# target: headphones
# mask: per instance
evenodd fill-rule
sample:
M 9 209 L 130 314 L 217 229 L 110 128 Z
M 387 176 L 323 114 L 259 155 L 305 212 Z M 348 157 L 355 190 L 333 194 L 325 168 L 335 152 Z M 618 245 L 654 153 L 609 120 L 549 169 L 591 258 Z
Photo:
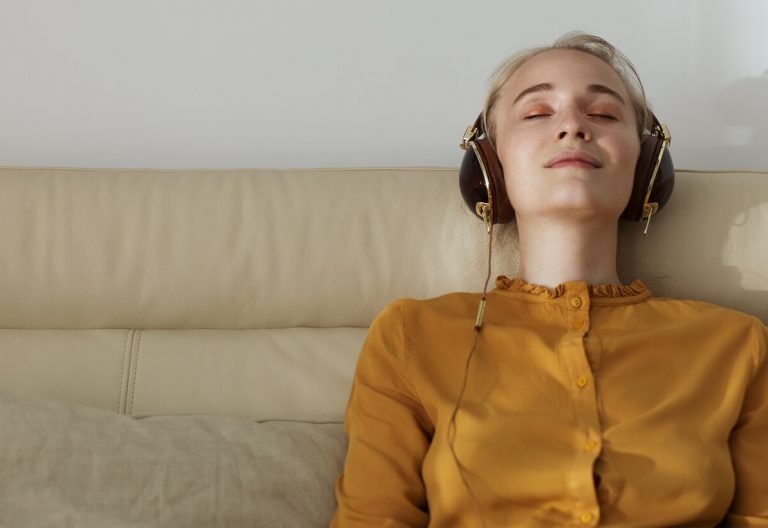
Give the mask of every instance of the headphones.
M 485 221 L 489 231 L 492 224 L 506 223 L 514 219 L 514 211 L 507 194 L 502 166 L 485 129 L 481 113 L 473 125 L 467 127 L 460 146 L 465 152 L 459 173 L 459 185 L 465 202 L 472 212 Z M 652 120 L 651 130 L 645 133 L 641 139 L 641 147 L 635 170 L 633 187 L 629 202 L 619 218 L 630 221 L 647 220 L 644 233 L 646 233 L 652 216 L 666 204 L 670 197 L 674 186 L 674 168 L 669 150 L 671 138 L 668 128 L 659 122 L 655 115 L 651 114 Z

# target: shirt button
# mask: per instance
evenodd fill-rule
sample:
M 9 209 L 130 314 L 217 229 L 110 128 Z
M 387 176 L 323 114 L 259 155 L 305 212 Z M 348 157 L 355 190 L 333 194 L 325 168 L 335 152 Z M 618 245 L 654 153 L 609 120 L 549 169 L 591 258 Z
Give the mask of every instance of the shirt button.
M 570 305 L 574 308 L 579 309 L 582 305 L 582 301 L 580 297 L 574 297 L 570 299 Z
M 587 524 L 591 523 L 593 519 L 593 515 L 589 512 L 585 512 L 580 515 L 579 520 L 580 520 L 582 524 Z
M 584 447 L 586 451 L 590 451 L 594 450 L 597 446 L 597 442 L 593 440 L 590 440 L 586 442 Z
M 573 322 L 572 325 L 573 330 L 577 330 L 581 329 L 584 323 L 584 322 L 580 320 L 577 320 Z
M 587 378 L 584 376 L 582 376 L 578 378 L 577 382 L 577 386 L 580 388 L 584 388 L 587 386 L 588 382 Z

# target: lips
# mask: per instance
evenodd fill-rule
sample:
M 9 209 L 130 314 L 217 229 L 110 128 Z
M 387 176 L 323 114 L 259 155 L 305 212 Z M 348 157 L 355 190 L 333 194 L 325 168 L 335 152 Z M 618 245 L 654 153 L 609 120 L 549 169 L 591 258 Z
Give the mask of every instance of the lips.
M 598 159 L 587 152 L 574 150 L 568 150 L 560 153 L 548 161 L 544 167 L 549 168 L 569 167 L 569 166 L 589 168 L 599 168 L 603 166 Z

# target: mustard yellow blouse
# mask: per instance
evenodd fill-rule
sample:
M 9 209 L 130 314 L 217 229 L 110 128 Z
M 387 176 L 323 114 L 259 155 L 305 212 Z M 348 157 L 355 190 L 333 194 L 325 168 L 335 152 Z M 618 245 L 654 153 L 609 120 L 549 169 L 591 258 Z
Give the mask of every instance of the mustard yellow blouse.
M 519 278 L 500 277 L 488 297 L 485 316 L 456 423 L 455 449 L 480 512 L 479 516 L 447 444 L 448 423 L 461 387 L 480 295 L 458 292 L 423 301 L 403 299 L 392 303 L 374 320 L 360 355 L 345 415 L 348 450 L 343 470 L 336 483 L 337 508 L 331 527 L 369 527 L 657 526 L 768 526 L 768 330 L 758 318 L 704 302 L 655 297 L 639 279 L 628 286 L 590 284 L 585 281 L 568 281 L 552 289 L 527 283 Z

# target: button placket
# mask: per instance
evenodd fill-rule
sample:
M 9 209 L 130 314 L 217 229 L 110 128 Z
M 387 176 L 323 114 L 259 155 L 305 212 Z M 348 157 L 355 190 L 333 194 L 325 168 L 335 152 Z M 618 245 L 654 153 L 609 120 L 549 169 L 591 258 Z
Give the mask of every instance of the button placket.
M 579 333 L 583 335 L 587 332 L 589 320 L 589 296 L 585 287 L 582 291 L 576 291 L 568 295 L 567 301 L 568 311 L 568 326 L 571 331 Z
M 572 404 L 575 415 L 579 438 L 573 446 L 576 459 L 569 479 L 569 488 L 574 497 L 578 497 L 577 508 L 574 512 L 577 522 L 585 526 L 595 525 L 600 516 L 593 476 L 593 465 L 600 451 L 601 430 L 598 414 L 596 389 L 592 372 L 588 359 L 585 336 L 590 329 L 590 305 L 589 284 L 585 281 L 576 281 L 568 284 L 564 301 L 562 305 L 565 310 L 567 330 L 563 340 L 563 359 L 570 381 L 573 394 Z

